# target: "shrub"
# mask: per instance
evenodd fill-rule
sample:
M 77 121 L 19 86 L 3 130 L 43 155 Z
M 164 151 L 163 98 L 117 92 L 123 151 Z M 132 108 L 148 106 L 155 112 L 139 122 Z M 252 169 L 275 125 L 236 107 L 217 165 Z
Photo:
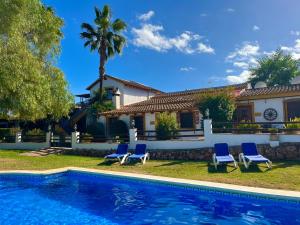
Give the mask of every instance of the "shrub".
M 233 114 L 235 110 L 235 103 L 234 90 L 229 88 L 224 90 L 211 92 L 204 94 L 201 95 L 196 98 L 196 103 L 202 115 L 206 116 L 205 115 L 206 110 L 209 109 L 209 117 L 215 122 L 228 122 L 232 120 Z
M 33 135 L 45 135 L 46 134 L 45 131 L 44 131 L 40 129 L 35 128 L 35 129 L 25 131 L 24 134 L 25 135 L 30 135 L 28 136 Z
M 120 120 L 118 120 L 114 121 L 111 125 L 110 130 L 110 134 L 112 137 L 116 137 L 117 136 L 121 138 L 127 138 L 129 134 L 129 130 L 127 125 L 124 121 Z
M 268 129 L 269 133 L 274 134 L 275 134 L 279 133 L 279 129 L 277 128 L 270 128 Z
M 19 130 L 18 128 L 0 128 L 0 142 L 14 142 L 15 140 L 15 138 L 14 137 Z
M 240 124 L 237 125 L 238 133 L 255 133 L 259 131 L 257 130 L 261 128 L 261 125 L 257 124 L 244 124 L 247 123 L 251 123 L 251 121 L 248 121 L 242 120 Z
M 286 129 L 300 129 L 300 123 L 291 123 L 287 124 L 284 126 Z M 300 122 L 300 118 L 298 117 L 293 118 L 295 119 L 290 119 L 290 122 Z M 290 130 L 290 131 L 286 130 L 289 132 L 294 133 L 298 132 L 296 131 Z
M 95 123 L 90 124 L 86 127 L 88 128 L 86 129 L 88 134 L 95 135 L 105 135 L 105 129 L 103 123 L 99 123 L 97 122 Z
M 156 129 L 156 135 L 158 140 L 168 140 L 175 137 L 174 136 L 177 134 L 178 125 L 176 120 L 176 116 L 165 112 L 163 113 L 161 113 L 157 116 L 156 121 L 155 127 Z

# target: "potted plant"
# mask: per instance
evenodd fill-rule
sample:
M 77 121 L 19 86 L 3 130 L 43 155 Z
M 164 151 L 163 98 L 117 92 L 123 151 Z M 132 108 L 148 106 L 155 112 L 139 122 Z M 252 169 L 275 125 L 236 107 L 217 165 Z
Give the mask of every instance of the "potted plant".
M 300 134 L 300 118 L 295 117 L 294 119 L 290 119 L 290 122 L 295 122 L 293 123 L 289 123 L 284 126 L 285 130 L 286 128 L 285 132 L 288 134 Z
M 242 120 L 240 124 L 237 125 L 238 133 L 245 134 L 250 134 L 259 133 L 261 128 L 261 125 L 259 124 L 251 123 L 251 121 L 248 121 Z
M 279 141 L 279 137 L 278 132 L 279 134 L 279 129 L 277 128 L 269 128 L 268 130 L 270 134 L 270 141 Z

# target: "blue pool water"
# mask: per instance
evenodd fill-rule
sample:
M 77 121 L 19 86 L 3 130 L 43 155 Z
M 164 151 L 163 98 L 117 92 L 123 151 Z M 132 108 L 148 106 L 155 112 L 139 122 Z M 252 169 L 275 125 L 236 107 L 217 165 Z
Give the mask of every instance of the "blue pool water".
M 25 224 L 45 224 L 49 225 L 56 224 L 105 224 L 109 225 L 116 224 L 141 224 L 145 225 L 156 224 L 203 224 L 207 225 L 220 224 L 300 224 L 300 202 L 294 201 L 280 200 L 201 189 L 193 187 L 186 187 L 146 181 L 88 173 L 75 172 L 73 171 L 57 174 L 44 176 L 40 175 L 0 175 L 0 224 L 18 225 Z

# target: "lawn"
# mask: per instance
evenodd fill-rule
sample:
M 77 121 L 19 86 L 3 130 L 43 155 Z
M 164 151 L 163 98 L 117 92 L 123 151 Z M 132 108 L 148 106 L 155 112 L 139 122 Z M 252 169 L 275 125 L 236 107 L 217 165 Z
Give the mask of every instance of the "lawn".
M 23 151 L 15 150 L 0 150 L 0 170 L 44 170 L 71 166 L 116 171 L 147 174 L 179 178 L 226 183 L 250 186 L 283 189 L 300 191 L 300 161 L 293 161 L 275 162 L 273 165 L 273 169 L 269 170 L 263 165 L 261 166 L 252 166 L 249 170 L 245 170 L 242 166 L 236 170 L 232 167 L 222 167 L 217 172 L 209 162 L 189 161 L 163 160 L 150 160 L 144 165 L 138 164 L 121 166 L 117 163 L 110 164 L 104 162 L 103 158 L 63 155 L 53 155 L 42 157 L 20 156 Z

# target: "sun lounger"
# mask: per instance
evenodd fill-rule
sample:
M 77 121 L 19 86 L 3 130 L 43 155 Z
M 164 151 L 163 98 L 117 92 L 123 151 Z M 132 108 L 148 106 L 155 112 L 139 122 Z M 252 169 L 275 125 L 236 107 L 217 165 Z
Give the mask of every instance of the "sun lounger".
M 116 153 L 105 156 L 105 159 L 108 160 L 117 160 L 122 164 L 126 161 L 127 157 L 131 154 L 128 153 L 128 144 L 119 144 L 117 149 L 116 152 Z
M 135 149 L 135 153 L 129 156 L 128 158 L 129 162 L 131 160 L 140 160 L 142 164 L 145 164 L 147 159 L 149 159 L 150 156 L 148 152 L 146 152 L 146 144 L 137 144 Z
M 233 163 L 235 168 L 237 168 L 237 164 L 234 158 L 229 152 L 229 148 L 227 143 L 217 143 L 219 144 L 215 144 L 214 147 L 215 152 L 213 155 L 213 162 L 216 169 L 218 165 L 223 164 Z
M 239 157 L 239 161 L 244 163 L 245 167 L 248 168 L 251 163 L 266 163 L 266 164 L 270 169 L 272 166 L 272 162 L 268 159 L 258 153 L 256 144 L 254 143 L 243 143 L 242 145 L 242 149 L 243 153 L 240 153 Z

